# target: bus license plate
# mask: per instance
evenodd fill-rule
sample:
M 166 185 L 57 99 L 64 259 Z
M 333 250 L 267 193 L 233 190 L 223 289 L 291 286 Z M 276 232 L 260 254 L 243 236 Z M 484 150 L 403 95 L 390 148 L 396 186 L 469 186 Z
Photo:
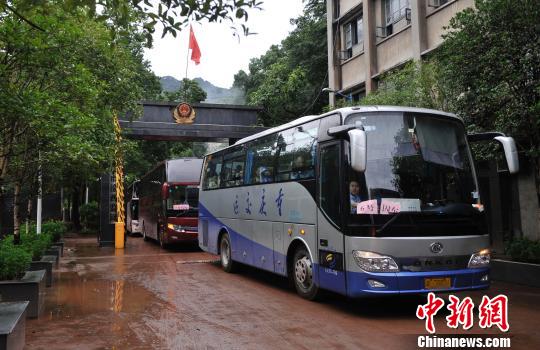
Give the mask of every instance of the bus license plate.
M 451 288 L 451 278 L 449 277 L 445 277 L 443 278 L 425 278 L 424 281 L 424 285 L 425 289 L 431 290 L 432 289 L 447 289 Z

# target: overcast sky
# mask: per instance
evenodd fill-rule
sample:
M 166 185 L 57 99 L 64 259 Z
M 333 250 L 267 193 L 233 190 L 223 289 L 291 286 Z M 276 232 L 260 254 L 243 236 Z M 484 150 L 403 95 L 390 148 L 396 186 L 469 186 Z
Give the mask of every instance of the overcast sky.
M 271 45 L 280 43 L 294 27 L 289 24 L 291 18 L 297 17 L 302 13 L 303 7 L 302 0 L 264 0 L 263 10 L 250 10 L 247 25 L 251 32 L 259 34 L 246 37 L 234 37 L 233 32 L 228 24 L 193 23 L 194 32 L 201 51 L 201 63 L 196 66 L 190 59 L 188 70 L 188 78 L 201 77 L 217 86 L 228 88 L 232 86 L 234 75 L 241 69 L 247 71 L 250 59 L 264 54 Z M 154 38 L 154 47 L 150 50 L 146 50 L 145 56 L 151 63 L 152 68 L 157 76 L 172 76 L 180 80 L 185 77 L 189 30 L 184 30 L 175 38 L 169 34 L 161 40 L 161 33 L 155 33 Z

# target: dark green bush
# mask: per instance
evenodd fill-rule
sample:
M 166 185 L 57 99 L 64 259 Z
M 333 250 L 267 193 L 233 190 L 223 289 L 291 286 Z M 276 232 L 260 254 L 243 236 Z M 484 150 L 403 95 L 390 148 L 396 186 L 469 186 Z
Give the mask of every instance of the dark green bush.
M 42 233 L 44 233 L 49 234 L 52 238 L 53 241 L 56 242 L 60 240 L 64 235 L 67 231 L 67 228 L 65 223 L 61 221 L 48 221 L 42 224 Z
M 506 253 L 511 256 L 514 260 L 518 261 L 534 263 L 540 263 L 540 241 L 533 241 L 526 238 L 521 238 L 519 239 L 515 239 L 510 242 L 507 247 Z
M 99 226 L 99 208 L 97 202 L 93 201 L 86 204 L 81 205 L 80 210 L 81 222 L 84 228 L 88 230 L 96 230 Z
M 21 235 L 21 247 L 29 253 L 30 253 L 33 260 L 39 260 L 43 255 L 44 251 L 50 247 L 53 241 L 52 235 L 48 233 L 43 232 L 39 235 L 33 232 L 28 234 Z
M 21 277 L 29 266 L 32 259 L 31 253 L 24 249 L 24 247 L 20 245 L 13 245 L 13 236 L 9 236 L 0 242 L 0 280 L 9 280 Z

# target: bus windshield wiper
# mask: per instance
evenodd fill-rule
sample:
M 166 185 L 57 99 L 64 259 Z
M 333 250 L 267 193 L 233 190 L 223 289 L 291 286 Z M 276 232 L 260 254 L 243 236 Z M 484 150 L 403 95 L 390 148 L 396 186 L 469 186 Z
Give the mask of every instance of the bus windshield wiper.
M 401 216 L 404 212 L 400 212 L 396 214 L 391 218 L 380 228 L 376 230 L 376 233 L 379 234 L 381 233 L 394 222 L 398 219 L 397 218 Z

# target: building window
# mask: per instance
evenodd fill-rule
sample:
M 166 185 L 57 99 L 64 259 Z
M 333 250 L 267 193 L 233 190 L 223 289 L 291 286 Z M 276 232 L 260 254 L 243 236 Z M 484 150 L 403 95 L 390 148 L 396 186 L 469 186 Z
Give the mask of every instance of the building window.
M 393 25 L 401 20 L 406 17 L 408 11 L 410 11 L 410 0 L 385 0 L 385 23 L 386 31 L 385 36 L 391 35 L 394 31 Z
M 451 0 L 429 0 L 428 3 L 428 7 L 434 7 L 436 8 L 441 6 L 449 2 Z
M 343 59 L 349 59 L 355 54 L 363 51 L 363 19 L 360 15 L 344 25 L 343 30 L 344 30 L 345 46 L 344 56 Z

